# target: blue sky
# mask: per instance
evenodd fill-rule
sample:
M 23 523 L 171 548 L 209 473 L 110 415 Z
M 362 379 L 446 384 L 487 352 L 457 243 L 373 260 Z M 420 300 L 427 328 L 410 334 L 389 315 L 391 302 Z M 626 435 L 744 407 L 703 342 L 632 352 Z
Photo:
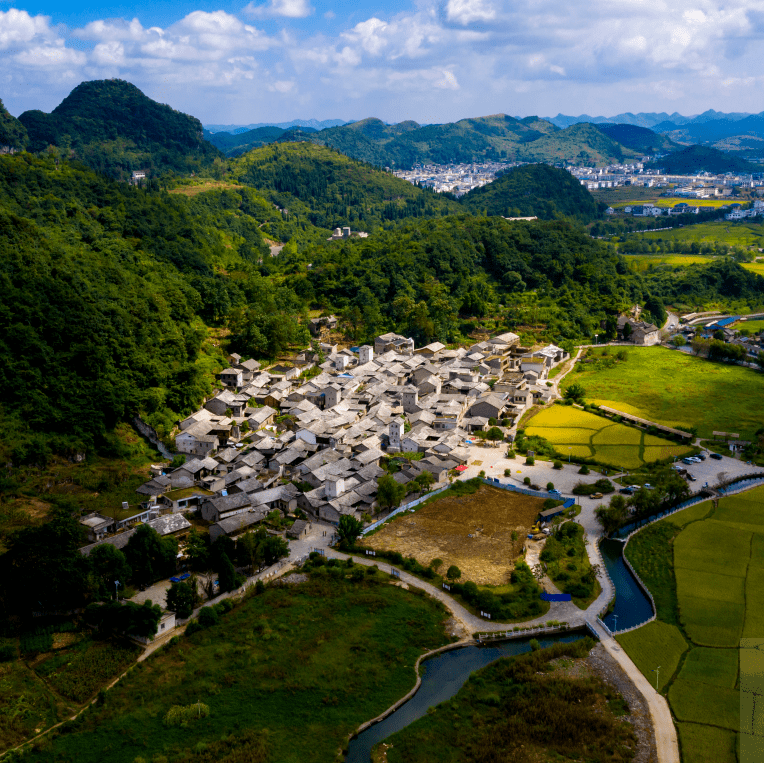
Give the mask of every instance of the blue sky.
M 294 118 L 350 119 L 374 116 L 389 121 L 441 122 L 500 112 L 516 115 L 615 114 L 624 111 L 676 111 L 689 115 L 709 109 L 759 112 L 764 110 L 764 0 L 568 0 L 361 0 L 352 4 L 323 0 L 253 0 L 247 3 L 167 2 L 108 4 L 0 1 L 0 97 L 13 115 L 34 107 L 50 112 L 80 81 L 116 77 L 132 81 L 149 96 L 210 123 L 279 122 Z

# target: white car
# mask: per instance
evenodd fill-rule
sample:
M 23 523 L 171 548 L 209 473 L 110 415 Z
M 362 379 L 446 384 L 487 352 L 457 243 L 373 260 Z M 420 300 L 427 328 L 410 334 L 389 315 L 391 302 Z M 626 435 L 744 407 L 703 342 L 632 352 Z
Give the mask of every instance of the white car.
M 695 456 L 691 456 L 693 457 L 689 457 L 686 459 L 690 461 L 693 463 L 702 463 L 702 460 L 699 458 Z

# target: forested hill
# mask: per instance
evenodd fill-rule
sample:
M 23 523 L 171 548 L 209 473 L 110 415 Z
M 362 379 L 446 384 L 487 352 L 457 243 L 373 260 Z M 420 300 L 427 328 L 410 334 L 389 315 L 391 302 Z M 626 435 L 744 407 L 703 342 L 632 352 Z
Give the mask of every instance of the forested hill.
M 280 208 L 288 210 L 288 214 L 323 228 L 349 225 L 354 229 L 369 231 L 407 219 L 436 217 L 460 211 L 460 205 L 452 199 L 417 187 L 375 167 L 355 161 L 331 149 L 305 142 L 299 143 L 274 144 L 254 150 L 231 162 L 229 174 L 239 182 L 261 190 Z
M 647 154 L 664 153 L 677 150 L 681 147 L 665 136 L 657 133 L 647 128 L 630 124 L 619 124 L 603 123 L 595 125 L 597 129 L 610 138 L 628 148 Z
M 653 169 L 658 169 L 669 174 L 693 174 L 701 172 L 708 172 L 716 174 L 729 172 L 746 174 L 762 172 L 761 165 L 757 165 L 714 148 L 694 145 L 669 155 L 646 166 Z
M 294 241 L 325 238 L 326 231 L 307 232 L 285 221 L 270 203 L 248 188 L 205 194 L 192 198 L 130 187 L 107 179 L 80 165 L 24 154 L 0 157 L 0 438 L 0 456 L 19 461 L 43 462 L 51 450 L 65 453 L 102 446 L 114 425 L 138 412 L 165 435 L 180 415 L 191 412 L 210 389 L 211 372 L 226 360 L 205 353 L 206 323 L 224 324 L 232 312 L 245 306 L 262 316 L 260 354 L 275 352 L 304 331 L 297 323 L 303 302 L 290 290 L 269 282 L 259 273 L 259 260 L 269 252 L 263 233 Z
M 93 168 L 119 179 L 129 179 L 132 170 L 143 169 L 159 174 L 168 170 L 180 173 L 189 173 L 211 165 L 221 153 L 203 138 L 203 128 L 199 120 L 150 99 L 132 84 L 121 80 L 101 80 L 81 83 L 49 114 L 36 110 L 24 112 L 19 118 L 29 134 L 30 151 L 41 151 L 53 145 L 83 161 Z
M 23 125 L 6 110 L 1 99 L 0 99 L 0 149 L 7 147 L 13 149 L 20 150 L 26 148 L 28 144 L 28 137 L 27 132 Z
M 453 123 L 422 126 L 410 120 L 389 126 L 377 118 L 370 118 L 342 126 L 301 134 L 290 131 L 280 135 L 257 130 L 239 135 L 216 134 L 209 139 L 230 156 L 240 155 L 246 148 L 260 146 L 265 142 L 303 140 L 335 149 L 352 158 L 379 166 L 409 168 L 418 163 L 444 164 L 494 160 L 545 161 L 554 162 L 571 161 L 603 163 L 636 156 L 635 152 L 607 136 L 592 125 L 575 125 L 563 131 L 536 116 L 519 120 L 504 114 L 490 116 L 466 119 Z
M 600 217 L 605 205 L 597 203 L 589 191 L 567 171 L 541 164 L 531 164 L 510 169 L 492 182 L 469 192 L 461 199 L 462 205 L 475 214 L 498 215 L 510 217 L 536 216 L 541 219 L 549 220 L 567 217 L 586 223 Z

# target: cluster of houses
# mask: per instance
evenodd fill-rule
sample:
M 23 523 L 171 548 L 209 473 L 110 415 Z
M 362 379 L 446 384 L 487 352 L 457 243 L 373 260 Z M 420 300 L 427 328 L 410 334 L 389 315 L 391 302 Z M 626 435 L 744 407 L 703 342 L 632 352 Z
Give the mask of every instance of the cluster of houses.
M 738 203 L 730 206 L 731 211 L 725 215 L 725 220 L 741 220 L 749 217 L 764 216 L 764 200 L 755 200 L 751 208 L 743 209 Z
M 382 459 L 400 453 L 417 453 L 393 478 L 406 486 L 427 471 L 435 487 L 448 482 L 448 473 L 468 462 L 473 434 L 498 422 L 511 423 L 536 401 L 547 402 L 552 394 L 545 381 L 551 369 L 570 355 L 553 344 L 534 352 L 520 346 L 518 335 L 508 332 L 466 348 L 448 349 L 438 341 L 416 350 L 413 340 L 390 332 L 376 338 L 373 346 L 345 349 L 322 342 L 319 354 L 309 350 L 296 358 L 298 365 L 261 370 L 258 363 L 233 354 L 231 367 L 219 374 L 223 388 L 199 410 L 180 423 L 175 447 L 189 458 L 181 467 L 157 475 L 138 489 L 142 506 L 137 518 L 150 522 L 193 511 L 209 523 L 211 537 L 233 536 L 262 521 L 275 510 L 337 524 L 343 514 L 364 520 L 377 512 L 378 478 L 383 474 Z M 116 526 L 92 516 L 93 542 L 104 542 Z M 333 323 L 331 316 L 316 331 Z

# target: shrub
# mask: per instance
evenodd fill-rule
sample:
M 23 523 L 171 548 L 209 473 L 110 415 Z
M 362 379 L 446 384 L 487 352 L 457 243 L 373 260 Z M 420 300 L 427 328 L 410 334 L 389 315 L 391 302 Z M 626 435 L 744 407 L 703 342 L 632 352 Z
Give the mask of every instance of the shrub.
M 217 611 L 212 607 L 208 606 L 202 608 L 199 613 L 198 619 L 199 625 L 203 628 L 208 628 L 217 624 L 219 620 L 219 616 Z
M 529 485 L 531 484 L 531 480 L 530 477 L 526 477 L 522 480 L 525 485 Z
M 540 645 L 537 639 L 531 639 L 529 643 L 531 647 L 532 651 L 537 651 L 540 649 Z
M 265 589 L 265 585 L 262 579 L 258 579 L 255 584 L 255 591 L 257 595 L 259 595 L 263 593 Z
M 13 645 L 6 645 L 0 646 L 0 662 L 7 662 L 15 659 L 16 655 L 16 651 Z
M 506 457 L 509 459 L 513 459 L 516 457 L 516 453 L 514 449 L 510 448 L 507 452 Z
M 484 470 L 482 470 L 479 472 L 479 476 L 482 478 L 485 478 L 486 474 Z
M 559 470 L 563 468 L 563 465 L 561 461 L 557 460 L 555 460 L 553 466 L 553 468 Z
M 585 464 L 579 469 L 578 473 L 584 475 L 588 475 L 590 472 L 589 468 Z
M 548 491 L 550 491 L 554 489 L 554 483 L 550 481 L 550 482 L 547 483 L 546 487 Z
M 535 463 L 535 458 L 533 457 L 527 457 L 525 463 L 527 465 L 534 465 Z
M 446 575 L 449 580 L 455 580 L 461 577 L 461 572 L 459 568 L 455 565 L 451 565 L 448 569 Z
M 504 472 L 504 476 L 506 477 L 510 477 L 511 475 L 511 470 L 509 469 L 505 469 Z
M 209 706 L 200 702 L 185 706 L 176 705 L 171 707 L 163 718 L 164 725 L 170 727 L 187 727 L 190 722 L 209 716 L 210 712 Z

